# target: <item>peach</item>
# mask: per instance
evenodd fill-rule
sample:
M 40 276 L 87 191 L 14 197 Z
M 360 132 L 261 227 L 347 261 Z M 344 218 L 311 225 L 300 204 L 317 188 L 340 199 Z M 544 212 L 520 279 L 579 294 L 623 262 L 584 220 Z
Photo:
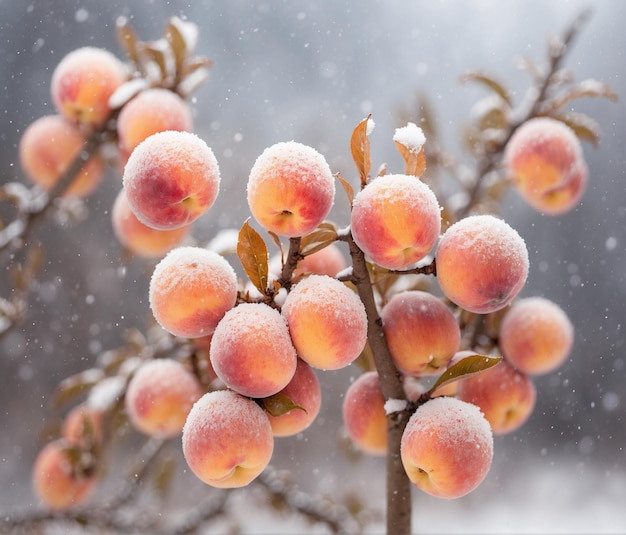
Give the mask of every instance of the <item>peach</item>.
M 313 148 L 296 142 L 295 141 L 277 143 L 269 147 L 258 157 L 251 170 L 247 186 L 247 198 L 251 213 L 262 227 L 279 235 L 289 237 L 303 236 L 316 228 L 328 215 L 334 201 L 335 188 L 334 177 L 324 157 Z
M 29 125 L 24 132 L 19 143 L 19 158 L 21 166 L 29 179 L 45 189 L 51 189 L 68 169 L 75 158 L 81 153 L 86 139 L 82 132 L 75 126 L 59 115 L 42 116 Z M 105 166 L 103 159 L 97 154 L 91 157 L 84 165 L 64 193 L 65 196 L 85 197 L 94 192 L 104 178 Z
M 343 422 L 348 435 L 354 444 L 360 449 L 367 453 L 374 455 L 385 455 L 387 451 L 387 419 L 385 409 L 385 402 L 379 382 L 378 373 L 373 370 L 362 374 L 348 387 L 343 401 L 342 410 Z
M 573 130 L 562 122 L 548 117 L 538 117 L 525 122 L 516 131 L 508 142 L 504 156 L 504 162 L 509 178 L 517 190 L 526 201 L 536 209 L 550 215 L 557 215 L 568 211 L 577 205 L 584 193 L 588 179 L 588 169 L 584 159 L 581 145 Z
M 457 498 L 465 495 L 474 490 L 485 478 L 491 466 L 493 455 L 493 437 L 488 422 L 477 407 L 455 398 L 439 397 L 430 400 L 418 408 L 409 421 L 401 439 L 401 460 L 409 478 L 418 488 L 433 496 L 444 498 Z
M 131 252 L 144 258 L 157 258 L 162 256 L 173 248 L 180 245 L 189 233 L 190 226 L 185 226 L 170 230 L 160 230 L 147 226 L 139 220 L 131 209 L 123 189 L 117 195 L 112 208 L 111 220 L 114 233 L 120 243 Z
M 194 404 L 183 429 L 182 444 L 184 457 L 191 471 L 201 480 L 211 486 L 221 488 L 232 488 L 246 486 L 260 474 L 269 463 L 273 452 L 274 440 L 270 423 L 264 410 L 253 401 L 229 390 L 209 392 Z
M 166 131 L 151 135 L 139 144 L 132 152 L 125 166 L 123 174 L 123 183 L 131 208 L 140 221 L 151 227 L 162 230 L 169 230 L 190 224 L 207 211 L 213 204 L 219 192 L 220 178 L 218 163 L 212 151 L 201 138 L 190 132 Z
M 479 373 L 463 379 L 458 384 L 458 398 L 478 406 L 490 423 L 493 433 L 499 435 L 506 434 L 516 430 L 528 420 L 534 408 L 536 401 L 536 389 L 531 379 L 525 374 L 516 370 L 504 360 L 495 366 Z
M 546 374 L 558 368 L 568 357 L 572 348 L 574 337 L 574 327 L 565 312 L 555 303 L 547 299 L 539 297 L 529 297 L 515 302 L 502 321 L 499 334 L 499 345 L 504 356 L 516 369 L 528 374 Z
M 168 438 L 175 436 L 181 432 L 193 404 L 204 394 L 199 381 L 182 363 L 173 359 L 165 358 L 148 361 L 141 365 L 133 375 L 128 385 L 125 398 L 125 405 L 130 422 L 133 426 L 144 434 Z
M 63 422 L 62 431 L 62 436 L 68 443 L 87 450 L 99 446 L 103 438 L 103 416 L 101 412 L 92 408 L 86 404 L 79 404 L 74 407 L 66 416 Z
M 416 177 L 404 175 L 386 175 L 373 180 L 355 196 L 351 216 L 351 231 L 355 242 L 373 262 L 387 269 L 406 269 L 425 257 L 435 245 L 441 231 L 441 220 L 440 209 L 436 196 L 428 186 Z
M 275 394 L 287 386 L 295 374 L 297 363 L 297 354 L 291 340 L 286 322 L 278 311 L 263 303 L 244 303 L 227 312 L 216 327 L 210 346 L 210 360 L 216 375 L 231 389 L 245 396 L 256 398 L 263 398 Z
M 364 306 L 357 294 L 337 279 L 324 275 L 310 275 L 296 284 L 286 298 L 282 309 L 282 313 L 287 322 L 293 343 L 300 357 L 315 368 L 330 370 L 346 367 L 358 357 L 364 349 L 367 339 L 367 317 Z
M 395 294 L 381 310 L 383 328 L 389 349 L 395 365 L 403 374 L 416 376 L 437 374 L 445 369 L 459 347 L 461 335 L 457 321 L 448 307 L 438 298 L 428 292 L 420 291 L 408 291 Z
M 51 84 L 51 94 L 54 105 L 61 114 L 69 120 L 93 127 L 100 127 L 105 123 L 111 112 L 108 101 L 110 97 L 127 79 L 127 74 L 123 63 L 107 50 L 93 47 L 82 47 L 67 54 L 56 67 L 52 75 Z
M 150 308 L 157 322 L 166 330 L 176 336 L 195 338 L 211 335 L 224 314 L 234 306 L 237 298 L 238 286 L 236 275 L 228 261 L 216 253 L 199 247 L 185 246 L 173 249 L 157 264 L 150 279 L 149 292 Z
M 295 408 L 279 416 L 268 415 L 274 436 L 290 436 L 301 432 L 308 428 L 318 415 L 321 407 L 321 387 L 315 371 L 303 360 L 298 359 L 296 370 L 292 379 L 279 393 L 285 396 L 301 408 Z
M 299 261 L 293 275 L 294 280 L 296 281 L 303 276 L 310 274 L 326 275 L 334 277 L 347 267 L 347 262 L 340 248 L 336 244 L 333 243 L 305 257 Z
M 81 466 L 80 453 L 62 438 L 46 444 L 39 452 L 34 463 L 32 474 L 32 485 L 37 496 L 50 508 L 56 510 L 65 510 L 82 504 L 88 500 L 94 492 L 97 482 L 97 477 L 93 470 Z
M 485 314 L 496 311 L 508 305 L 517 295 L 525 283 L 529 266 L 528 252 L 524 241 L 518 233 L 504 221 L 490 215 L 476 215 L 464 218 L 450 226 L 442 236 L 436 252 L 437 279 L 444 295 L 457 305 L 471 312 Z

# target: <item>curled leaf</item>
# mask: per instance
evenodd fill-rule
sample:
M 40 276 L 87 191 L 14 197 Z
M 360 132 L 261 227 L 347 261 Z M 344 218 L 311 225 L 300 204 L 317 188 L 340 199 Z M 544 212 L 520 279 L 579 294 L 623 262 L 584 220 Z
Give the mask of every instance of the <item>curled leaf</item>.
M 364 187 L 367 183 L 369 176 L 371 167 L 370 146 L 368 135 L 373 127 L 374 123 L 371 119 L 371 113 L 357 125 L 352 134 L 350 144 L 352 157 L 355 163 L 360 176 L 361 186 Z
M 405 174 L 419 177 L 423 174 L 426 164 L 424 150 L 424 144 L 426 140 L 422 129 L 410 122 L 404 127 L 396 129 L 393 140 L 398 151 L 404 160 L 405 166 Z
M 323 222 L 313 231 L 302 238 L 300 246 L 300 253 L 303 257 L 309 255 L 324 248 L 334 242 L 338 239 L 338 235 L 336 227 L 332 222 Z
M 268 280 L 268 252 L 267 247 L 263 239 L 260 235 L 254 228 L 250 226 L 248 218 L 242 227 L 238 235 L 237 254 L 246 273 L 250 280 L 259 291 L 265 296 L 267 292 Z
M 305 408 L 297 404 L 290 398 L 284 394 L 278 393 L 261 400 L 262 407 L 272 416 L 277 417 L 281 416 L 293 410 L 301 410 L 307 413 Z
M 597 147 L 601 133 L 599 124 L 586 114 L 574 112 L 567 112 L 565 113 L 555 113 L 551 114 L 552 117 L 562 122 L 572 129 L 576 136 L 583 141 L 588 141 Z
M 458 380 L 480 372 L 490 368 L 498 364 L 503 359 L 500 357 L 495 358 L 484 355 L 475 354 L 464 358 L 447 369 L 439 378 L 431 388 L 427 394 L 431 394 L 441 387 L 445 385 Z
M 139 41 L 135 33 L 130 24 L 129 20 L 125 17 L 122 16 L 117 18 L 116 23 L 117 37 L 121 47 L 126 53 L 130 60 L 138 67 L 140 66 L 139 52 L 137 46 Z
M 483 85 L 496 93 L 510 106 L 512 105 L 512 99 L 507 89 L 500 83 L 490 76 L 477 71 L 468 71 L 460 77 L 461 83 L 476 82 Z
M 353 188 L 348 181 L 346 181 L 338 172 L 335 176 L 342 186 L 348 198 L 350 204 L 350 208 L 352 209 L 354 198 L 355 193 Z

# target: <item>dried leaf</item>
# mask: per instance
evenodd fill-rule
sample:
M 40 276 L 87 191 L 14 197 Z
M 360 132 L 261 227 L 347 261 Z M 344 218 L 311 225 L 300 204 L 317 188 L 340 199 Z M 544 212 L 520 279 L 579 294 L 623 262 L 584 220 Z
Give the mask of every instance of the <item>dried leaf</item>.
M 405 166 L 404 174 L 419 177 L 422 175 L 425 170 L 426 165 L 424 149 L 423 146 L 417 153 L 411 150 L 410 148 L 398 141 L 394 140 L 395 145 L 398 151 L 404 160 Z
M 126 53 L 130 60 L 139 68 L 141 63 L 137 44 L 139 41 L 127 18 L 122 16 L 117 19 L 116 23 L 117 37 L 121 47 Z
M 303 257 L 309 255 L 329 245 L 338 239 L 338 235 L 336 227 L 333 223 L 327 222 L 323 222 L 313 231 L 301 239 L 300 249 L 300 253 Z
M 562 122 L 572 129 L 579 139 L 590 142 L 597 147 L 601 133 L 599 124 L 589 116 L 585 114 L 573 112 L 567 112 L 565 113 L 555 113 L 551 114 L 552 117 Z
M 578 83 L 564 91 L 552 99 L 549 104 L 554 109 L 558 109 L 568 104 L 574 100 L 585 97 L 603 97 L 615 102 L 618 100 L 618 95 L 609 85 L 593 79 L 588 79 Z
M 246 273 L 250 280 L 259 291 L 266 296 L 268 281 L 268 252 L 267 247 L 263 239 L 255 229 L 250 226 L 248 218 L 242 227 L 238 235 L 237 254 Z
M 364 187 L 367 183 L 369 176 L 371 167 L 370 144 L 368 136 L 369 130 L 368 123 L 371 119 L 371 113 L 357 125 L 352 134 L 350 144 L 352 157 L 355 163 L 360 176 L 361 186 Z
M 464 358 L 446 370 L 439 378 L 431 388 L 427 394 L 431 394 L 439 388 L 450 383 L 477 373 L 490 368 L 498 364 L 503 359 L 500 357 L 495 358 L 484 355 L 475 354 Z
M 142 43 L 141 50 L 142 55 L 147 59 L 146 66 L 151 62 L 158 66 L 158 70 L 160 74 L 160 81 L 167 81 L 175 79 L 176 67 L 174 56 L 169 44 L 165 39 L 157 39 L 159 40 Z
M 476 71 L 469 71 L 462 75 L 460 78 L 461 83 L 474 82 L 480 83 L 496 93 L 510 106 L 512 106 L 512 100 L 510 95 L 504 86 L 493 78 L 483 73 Z
M 348 181 L 346 181 L 338 172 L 335 176 L 342 186 L 348 198 L 350 205 L 351 210 L 352 208 L 355 194 L 353 188 Z
M 149 82 L 144 78 L 135 78 L 119 86 L 109 98 L 108 104 L 111 109 L 117 109 L 123 106 L 143 90 L 149 88 Z
M 104 372 L 97 368 L 92 368 L 66 378 L 61 381 L 56 390 L 54 396 L 54 402 L 55 406 L 59 407 L 76 398 L 88 389 L 92 387 L 104 378 Z
M 293 410 L 301 410 L 307 413 L 305 408 L 297 404 L 290 398 L 284 394 L 278 393 L 261 400 L 261 404 L 264 410 L 265 410 L 271 415 L 275 417 L 281 416 Z
M 188 51 L 188 47 L 180 27 L 183 21 L 177 17 L 172 17 L 168 23 L 164 35 L 170 46 L 174 55 L 176 66 L 176 73 L 180 72 L 181 68 L 185 61 Z
M 172 486 L 174 479 L 174 477 L 177 473 L 177 464 L 173 457 L 169 457 L 158 462 L 154 481 L 154 485 L 160 499 L 164 500 L 167 496 Z

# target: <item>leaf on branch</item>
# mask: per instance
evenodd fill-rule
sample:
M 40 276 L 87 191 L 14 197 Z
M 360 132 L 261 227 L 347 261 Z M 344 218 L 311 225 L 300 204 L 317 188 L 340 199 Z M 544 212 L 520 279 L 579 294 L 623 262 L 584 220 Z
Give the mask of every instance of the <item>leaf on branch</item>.
M 268 280 L 268 252 L 267 247 L 263 239 L 260 235 L 254 228 L 250 226 L 248 218 L 242 227 L 238 235 L 237 254 L 246 273 L 250 280 L 259 291 L 265 296 L 267 292 Z
M 581 140 L 590 142 L 597 147 L 601 133 L 599 124 L 589 116 L 585 114 L 574 112 L 565 112 L 563 113 L 552 113 L 550 116 L 562 122 L 572 129 L 576 136 Z
M 601 97 L 606 98 L 613 102 L 618 101 L 618 95 L 609 85 L 593 79 L 588 79 L 580 82 L 553 98 L 549 104 L 554 109 L 559 109 L 577 99 L 585 97 Z
M 410 122 L 404 127 L 396 129 L 393 139 L 395 146 L 405 162 L 405 174 L 418 177 L 422 175 L 425 169 L 426 165 L 424 149 L 424 144 L 426 140 L 425 136 L 421 128 L 417 127 L 414 123 Z
M 374 122 L 371 118 L 371 113 L 366 118 L 361 121 L 354 130 L 351 137 L 350 145 L 352 157 L 355 163 L 360 176 L 361 188 L 367 184 L 371 168 L 370 143 L 368 136 L 374 126 Z
M 117 18 L 116 23 L 117 35 L 118 41 L 121 47 L 126 53 L 130 60 L 134 63 L 137 68 L 140 68 L 141 63 L 138 47 L 139 41 L 128 19 L 122 16 Z
M 334 242 L 338 239 L 338 233 L 335 224 L 331 222 L 322 222 L 317 228 L 307 235 L 302 238 L 300 246 L 300 254 L 303 256 L 307 256 L 324 248 Z
M 261 404 L 264 410 L 274 417 L 279 417 L 293 410 L 301 410 L 308 414 L 305 408 L 297 404 L 290 398 L 284 394 L 278 393 L 261 400 Z
M 100 382 L 105 376 L 104 372 L 100 369 L 96 368 L 92 368 L 68 377 L 62 380 L 55 391 L 54 398 L 54 402 L 55 406 L 60 407 L 76 398 L 88 389 Z
M 501 356 L 496 358 L 483 355 L 476 354 L 464 358 L 446 370 L 439 378 L 431 388 L 427 394 L 431 394 L 441 387 L 447 384 L 480 372 L 490 368 L 498 364 L 502 360 Z
M 335 176 L 342 186 L 348 198 L 350 205 L 350 209 L 352 209 L 355 194 L 353 188 L 348 181 L 347 181 L 338 173 L 336 173 Z
M 460 83 L 476 82 L 485 86 L 500 96 L 507 105 L 512 106 L 512 99 L 507 89 L 499 82 L 492 77 L 478 71 L 468 71 L 460 77 Z
M 108 104 L 111 109 L 116 109 L 120 108 L 141 92 L 149 87 L 149 82 L 144 78 L 135 78 L 120 85 L 109 98 Z
M 163 38 L 153 41 L 142 43 L 140 49 L 142 54 L 146 57 L 148 61 L 147 66 L 151 62 L 158 67 L 159 76 L 158 81 L 169 81 L 174 79 L 176 71 L 176 64 L 173 52 L 168 41 Z

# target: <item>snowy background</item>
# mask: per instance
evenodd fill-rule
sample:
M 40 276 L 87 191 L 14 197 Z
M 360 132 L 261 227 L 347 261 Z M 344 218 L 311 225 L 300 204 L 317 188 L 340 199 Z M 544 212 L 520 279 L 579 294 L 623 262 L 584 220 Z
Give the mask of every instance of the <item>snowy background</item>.
M 513 193 L 505 199 L 505 216 L 530 245 L 531 273 L 523 295 L 543 295 L 561 304 L 577 327 L 576 344 L 570 360 L 556 373 L 536 380 L 540 397 L 531 421 L 512 436 L 496 438 L 494 466 L 483 485 L 467 498 L 442 502 L 416 492 L 415 529 L 422 533 L 624 533 L 626 489 L 626 372 L 624 324 L 626 320 L 626 135 L 624 101 L 626 97 L 626 3 L 615 0 L 387 1 L 148 1 L 0 0 L 0 144 L 2 181 L 21 180 L 16 148 L 21 133 L 32 120 L 52 111 L 48 88 L 52 69 L 67 52 L 82 45 L 103 46 L 120 53 L 113 34 L 116 16 L 127 15 L 142 39 L 158 38 L 169 15 L 187 16 L 201 27 L 198 51 L 215 61 L 209 82 L 193 95 L 196 131 L 212 147 L 220 163 L 223 187 L 218 206 L 195 227 L 194 236 L 207 242 L 220 227 L 240 226 L 246 217 L 245 186 L 250 166 L 267 145 L 291 139 L 313 145 L 326 156 L 333 170 L 354 178 L 349 156 L 349 133 L 370 112 L 377 125 L 371 138 L 374 168 L 383 162 L 399 171 L 402 165 L 391 140 L 401 109 L 413 110 L 417 93 L 426 95 L 433 107 L 444 145 L 455 152 L 473 103 L 486 94 L 480 88 L 459 84 L 459 75 L 469 69 L 482 69 L 505 81 L 518 99 L 529 81 L 513 62 L 519 54 L 543 62 L 548 34 L 562 31 L 584 7 L 593 12 L 566 63 L 580 80 L 591 77 L 610 83 L 622 96 L 619 104 L 584 99 L 574 109 L 592 114 L 603 127 L 600 148 L 584 147 L 591 172 L 589 188 L 582 204 L 572 213 L 553 219 L 533 212 Z M 58 416 L 48 403 L 55 384 L 63 377 L 87 367 L 98 351 L 119 345 L 123 328 L 144 326 L 148 317 L 146 263 L 135 259 L 120 269 L 120 250 L 110 229 L 109 209 L 119 186 L 114 177 L 89 202 L 90 220 L 66 231 L 51 224 L 37 232 L 46 247 L 46 266 L 31 302 L 28 320 L 0 341 L 0 512 L 35 504 L 29 484 L 30 464 L 39 447 L 37 437 L 46 424 Z M 340 397 L 356 370 L 349 369 L 325 378 L 324 414 L 301 438 L 281 440 L 273 463 L 292 470 L 304 490 L 342 495 L 351 489 L 369 498 L 374 507 L 382 507 L 384 463 L 376 458 L 349 464 L 335 447 Z M 248 532 L 311 530 L 301 523 L 273 526 L 262 511 L 249 513 Z M 4 278 L 0 283 L 2 295 L 8 292 Z

